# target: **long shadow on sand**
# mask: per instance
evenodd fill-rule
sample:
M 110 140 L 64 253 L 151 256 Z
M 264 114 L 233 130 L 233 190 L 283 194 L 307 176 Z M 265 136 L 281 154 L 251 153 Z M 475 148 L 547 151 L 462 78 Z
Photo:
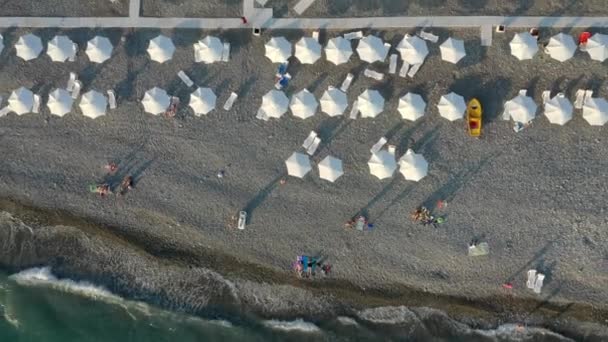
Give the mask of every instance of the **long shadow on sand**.
M 516 271 L 509 276 L 506 280 L 507 283 L 511 282 L 524 271 L 530 268 L 533 264 L 537 264 L 539 259 L 540 261 L 551 247 L 552 247 L 553 241 L 549 241 L 537 252 L 534 255 L 527 263 L 523 265 Z M 544 267 L 544 262 L 542 262 L 537 266 L 541 266 L 538 271 L 545 272 L 550 271 L 549 267 Z
M 243 211 L 247 212 L 247 223 L 251 222 L 253 217 L 253 213 L 268 197 L 277 186 L 282 178 L 286 177 L 286 173 L 281 173 L 256 194 L 243 208 Z
M 462 95 L 466 99 L 476 98 L 481 102 L 483 109 L 483 120 L 487 123 L 491 122 L 497 118 L 502 112 L 502 107 L 508 96 L 512 87 L 512 81 L 502 76 L 484 83 L 482 75 L 468 75 L 458 79 L 451 85 L 450 90 Z
M 354 215 L 350 218 L 353 220 L 357 218 L 357 217 L 361 215 L 365 217 L 369 220 L 369 210 L 376 205 L 376 203 L 383 199 L 395 186 L 399 181 L 398 177 L 392 177 L 391 181 L 383 187 L 381 191 L 377 194 L 364 206 Z
M 143 149 L 143 144 L 141 148 L 136 149 L 120 160 L 116 161 L 117 169 L 114 173 L 107 174 L 103 179 L 103 183 L 109 185 L 111 190 L 114 191 L 119 187 L 123 179 L 128 176 L 132 177 L 133 186 L 136 186 L 143 176 L 144 172 L 155 162 L 156 158 L 148 159 L 142 158 L 138 158 L 137 154 Z

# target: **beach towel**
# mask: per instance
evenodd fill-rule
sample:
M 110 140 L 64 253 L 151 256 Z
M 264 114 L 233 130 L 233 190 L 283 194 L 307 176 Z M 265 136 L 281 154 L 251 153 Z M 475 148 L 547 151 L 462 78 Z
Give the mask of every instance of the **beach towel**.
M 306 272 L 308 268 L 308 257 L 306 256 L 302 256 L 303 272 Z

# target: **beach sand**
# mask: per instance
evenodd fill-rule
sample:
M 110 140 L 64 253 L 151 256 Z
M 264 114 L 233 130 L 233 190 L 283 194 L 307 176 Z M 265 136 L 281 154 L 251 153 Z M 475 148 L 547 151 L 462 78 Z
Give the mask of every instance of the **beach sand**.
M 413 80 L 390 76 L 380 83 L 361 76 L 366 65 L 355 57 L 347 64 L 335 67 L 322 60 L 311 66 L 294 63 L 288 95 L 306 87 L 319 98 L 327 86 L 340 84 L 348 71 L 357 75 L 348 95 L 351 102 L 367 87 L 380 90 L 386 100 L 386 110 L 375 119 L 328 118 L 324 113 L 304 121 L 287 114 L 282 119 L 265 122 L 254 119 L 262 96 L 272 88 L 275 66 L 263 57 L 263 45 L 270 35 L 285 35 L 293 42 L 306 33 L 293 30 L 268 32 L 260 38 L 243 35 L 241 31 L 205 32 L 193 30 L 166 31 L 178 47 L 174 60 L 162 65 L 150 61 L 145 52 L 147 41 L 160 31 L 34 30 L 46 40 L 63 31 L 82 46 L 97 32 L 108 36 L 116 46 L 111 60 L 101 65 L 89 63 L 82 50 L 75 64 L 54 64 L 46 56 L 27 63 L 16 58 L 11 44 L 29 29 L 4 32 L 6 47 L 0 63 L 0 94 L 5 100 L 12 90 L 24 85 L 43 95 L 66 84 L 69 70 L 78 72 L 86 90 L 116 89 L 120 108 L 94 121 L 82 116 L 76 102 L 73 113 L 61 118 L 50 116 L 45 107 L 41 114 L 9 115 L 0 119 L 0 194 L 40 208 L 59 209 L 114 227 L 106 233 L 128 241 L 158 259 L 179 260 L 184 265 L 220 266 L 209 254 L 197 257 L 196 248 L 215 251 L 270 270 L 259 274 L 257 281 L 273 281 L 290 277 L 290 264 L 298 254 L 324 254 L 333 265 L 333 277 L 366 288 L 405 286 L 436 294 L 470 299 L 497 298 L 537 299 L 542 303 L 592 303 L 597 310 L 604 310 L 607 296 L 608 249 L 601 243 L 607 239 L 604 171 L 608 154 L 605 144 L 606 127 L 590 127 L 578 112 L 567 126 L 553 126 L 541 115 L 522 133 L 514 133 L 510 124 L 499 119 L 503 103 L 525 87 L 539 104 L 542 90 L 564 91 L 569 98 L 581 87 L 593 88 L 597 96 L 608 96 L 604 82 L 605 66 L 578 51 L 574 59 L 562 64 L 541 53 L 532 61 L 520 62 L 509 54 L 508 43 L 514 31 L 495 35 L 492 48 L 480 48 L 478 30 L 432 30 L 444 40 L 449 35 L 466 40 L 468 56 L 456 66 L 440 60 L 437 45 L 430 44 L 431 55 Z M 401 155 L 410 146 L 430 161 L 430 175 L 418 183 L 406 182 L 400 174 L 381 182 L 368 173 L 369 148 L 385 134 Z M 333 184 L 319 179 L 316 168 L 302 180 L 285 176 L 284 160 L 298 148 L 311 130 L 317 130 L 324 142 L 314 160 L 330 155 L 343 159 L 346 174 Z M 453 90 L 468 98 L 479 97 L 486 111 L 483 139 L 469 138 L 463 121 L 449 122 L 438 116 L 436 105 L 441 95 Z M 194 117 L 187 104 L 190 91 L 175 75 L 182 68 L 199 85 L 213 88 L 220 108 L 232 90 L 241 95 L 231 111 L 216 110 L 204 117 Z M 208 34 L 216 34 L 232 43 L 231 62 L 208 65 L 194 63 L 192 43 Z M 183 101 L 175 120 L 145 114 L 139 102 L 146 89 L 159 85 Z M 396 110 L 398 98 L 410 90 L 422 94 L 428 104 L 427 116 L 414 123 L 403 121 Z M 114 183 L 127 173 L 136 176 L 135 189 L 123 197 L 100 198 L 88 192 L 88 184 L 105 180 Z M 446 200 L 449 206 L 436 212 L 447 217 L 447 222 L 435 228 L 419 226 L 409 221 L 409 213 L 422 204 L 434 209 L 438 200 Z M 540 297 L 525 288 L 525 272 L 534 267 L 548 275 Z M 343 223 L 362 212 L 375 224 L 372 232 L 344 230 Z M 491 244 L 489 257 L 468 258 L 467 243 L 476 237 Z M 250 222 L 242 233 L 226 227 L 229 218 L 244 208 L 249 212 Z M 65 269 L 83 275 L 95 274 L 95 266 L 83 262 Z M 393 44 L 411 30 L 375 32 Z M 108 178 L 102 167 L 111 160 L 119 164 L 118 176 Z M 94 279 L 129 286 L 124 277 Z M 237 270 L 215 270 L 229 279 L 238 278 Z M 515 288 L 507 294 L 501 285 L 511 281 Z M 51 252 L 53 263 L 70 265 Z M 386 71 L 387 65 L 371 65 L 374 70 Z M 219 170 L 226 170 L 224 179 L 215 177 Z M 341 32 L 328 32 L 323 39 Z M 552 32 L 543 31 L 543 40 Z
M 30 0 L 20 1 L 7 1 L 0 3 L 0 16 L 21 16 L 62 17 L 66 16 L 97 17 L 105 17 L 128 16 L 128 0 L 118 0 L 114 2 L 107 0 L 69 0 L 43 1 L 34 1 Z

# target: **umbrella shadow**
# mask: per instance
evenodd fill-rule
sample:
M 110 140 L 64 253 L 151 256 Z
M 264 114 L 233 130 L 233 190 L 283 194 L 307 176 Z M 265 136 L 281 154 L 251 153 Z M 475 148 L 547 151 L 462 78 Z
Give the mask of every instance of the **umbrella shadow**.
M 519 275 L 523 272 L 528 269 L 545 255 L 550 248 L 552 247 L 553 241 L 549 241 L 539 250 L 537 251 L 531 259 L 508 277 L 505 282 L 509 283 L 513 281 L 515 277 Z M 539 266 L 543 266 L 544 262 L 540 262 Z
M 512 87 L 512 81 L 502 76 L 484 83 L 481 75 L 471 75 L 460 79 L 456 80 L 450 88 L 450 90 L 455 92 L 464 97 L 465 101 L 476 97 L 481 103 L 483 110 L 483 119 L 485 123 L 490 123 L 500 116 L 504 102 L 506 101 Z M 536 83 L 531 83 L 534 88 Z
M 247 223 L 250 223 L 253 217 L 254 211 L 262 204 L 263 204 L 268 197 L 277 186 L 280 182 L 280 180 L 286 176 L 286 173 L 282 173 L 275 178 L 270 182 L 263 188 L 251 199 L 247 203 L 242 210 L 247 213 Z
M 376 194 L 368 203 L 357 211 L 351 218 L 351 220 L 355 220 L 359 216 L 364 216 L 370 221 L 369 214 L 370 216 L 369 210 L 372 208 L 390 192 L 394 188 L 398 181 L 398 177 L 392 177 L 391 181 L 383 187 L 381 191 Z
M 116 191 L 120 186 L 123 180 L 128 176 L 132 177 L 132 183 L 134 187 L 140 182 L 143 177 L 145 171 L 155 162 L 156 158 L 148 159 L 140 159 L 135 156 L 139 150 L 135 150 L 123 159 L 117 162 L 117 169 L 114 173 L 108 174 L 103 178 L 103 183 L 109 185 L 111 191 Z
M 374 217 L 373 221 L 371 222 L 372 224 L 380 220 L 392 207 L 400 202 L 410 194 L 414 188 L 414 186 L 410 185 L 409 185 L 400 193 L 384 208 L 377 214 Z

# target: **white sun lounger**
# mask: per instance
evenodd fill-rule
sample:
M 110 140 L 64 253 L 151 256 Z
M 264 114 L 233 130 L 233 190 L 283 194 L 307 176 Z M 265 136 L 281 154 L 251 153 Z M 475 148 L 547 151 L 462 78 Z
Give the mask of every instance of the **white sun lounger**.
M 193 82 L 182 69 L 177 74 L 181 81 L 189 87 L 191 87 L 195 84 Z
M 397 54 L 392 54 L 389 59 L 389 74 L 395 74 L 397 70 L 398 56 Z
M 227 62 L 229 61 L 230 49 L 230 43 L 224 43 L 223 46 L 222 56 L 221 60 L 225 62 Z
M 410 67 L 410 66 L 407 62 L 403 61 L 403 64 L 399 72 L 399 76 L 403 78 L 405 78 L 407 74 Z
M 489 246 L 487 242 L 481 242 L 481 243 L 474 245 L 470 245 L 468 249 L 468 255 L 471 256 L 481 256 L 488 255 L 489 253 Z
M 313 31 L 312 34 L 312 38 L 316 40 L 318 43 L 319 41 L 319 31 Z
M 419 37 L 425 40 L 430 41 L 434 43 L 437 43 L 439 38 L 438 36 L 433 34 L 429 32 L 424 32 L 426 31 L 421 30 L 418 34 Z
M 356 119 L 359 112 L 358 104 L 358 100 L 354 100 L 356 101 L 354 102 L 349 115 L 349 118 L 354 120 L 355 119 Z
M 586 101 L 590 99 L 591 98 L 592 98 L 594 92 L 591 90 L 585 90 L 583 104 L 587 102 Z
M 344 39 L 350 40 L 359 39 L 363 38 L 363 32 L 361 31 L 357 31 L 355 32 L 350 32 L 343 35 Z
M 385 137 L 381 137 L 378 141 L 378 142 L 374 144 L 370 150 L 370 152 L 375 154 L 376 153 L 380 151 L 387 142 L 387 140 Z
M 237 228 L 240 230 L 244 230 L 246 225 L 247 213 L 246 211 L 240 211 L 239 214 L 238 223 Z
M 74 83 L 74 85 L 72 91 L 72 98 L 75 99 L 79 97 L 82 88 L 82 84 L 80 81 L 76 80 Z
M 112 90 L 107 90 L 108 100 L 110 110 L 111 109 L 116 109 L 117 107 L 115 92 Z
M 69 77 L 68 84 L 67 82 L 66 90 L 70 92 L 72 91 L 76 80 L 77 80 L 77 76 L 74 72 L 70 72 Z
M 33 98 L 32 113 L 38 114 L 40 110 L 41 100 L 40 96 L 34 93 Z
M 321 139 L 317 137 L 316 136 L 313 140 L 312 144 L 307 148 L 307 154 L 311 155 L 311 156 L 315 153 L 319 146 L 321 142 Z
M 76 56 L 78 49 L 78 45 L 75 43 L 73 43 L 72 48 L 74 53 L 68 58 L 69 63 L 70 62 L 74 62 L 76 60 Z
M 550 91 L 548 90 L 544 90 L 546 91 L 543 91 L 541 97 L 544 105 L 549 99 L 550 101 Z
M 535 285 L 537 271 L 533 269 L 532 269 L 527 272 L 528 279 L 527 277 L 527 280 L 526 285 L 529 289 L 533 289 Z
M 230 96 L 225 103 L 223 107 L 224 110 L 230 110 L 238 97 L 238 94 L 234 93 L 236 92 L 231 92 L 231 94 Z
M 576 96 L 574 104 L 574 108 L 578 109 L 582 109 L 584 104 L 585 96 L 585 91 L 582 89 L 577 90 L 575 97 Z
M 317 136 L 317 134 L 315 131 L 311 131 L 309 134 L 309 135 L 305 140 L 302 145 L 303 148 L 308 149 L 312 144 L 314 140 Z
M 413 78 L 420 68 L 422 64 L 423 63 L 420 63 L 412 65 L 407 74 L 408 77 Z
M 387 52 L 387 56 L 388 56 L 388 52 L 389 52 L 391 48 L 391 44 L 387 43 L 384 43 L 384 47 L 385 47 Z M 384 60 L 383 61 L 384 63 Z
M 540 294 L 542 289 L 545 276 L 544 274 L 538 273 L 535 280 L 534 285 L 533 291 L 538 294 Z
M 523 89 L 519 90 L 519 95 L 526 96 L 527 96 L 527 89 Z
M 364 76 L 374 79 L 378 81 L 379 81 L 383 80 L 384 76 L 384 74 L 368 69 L 365 69 L 364 72 Z
M 345 93 L 347 92 L 353 80 L 354 76 L 352 73 L 348 73 L 340 88 L 341 91 Z
M 6 116 L 11 110 L 9 106 L 7 106 L 3 108 L 0 111 L 0 117 Z

